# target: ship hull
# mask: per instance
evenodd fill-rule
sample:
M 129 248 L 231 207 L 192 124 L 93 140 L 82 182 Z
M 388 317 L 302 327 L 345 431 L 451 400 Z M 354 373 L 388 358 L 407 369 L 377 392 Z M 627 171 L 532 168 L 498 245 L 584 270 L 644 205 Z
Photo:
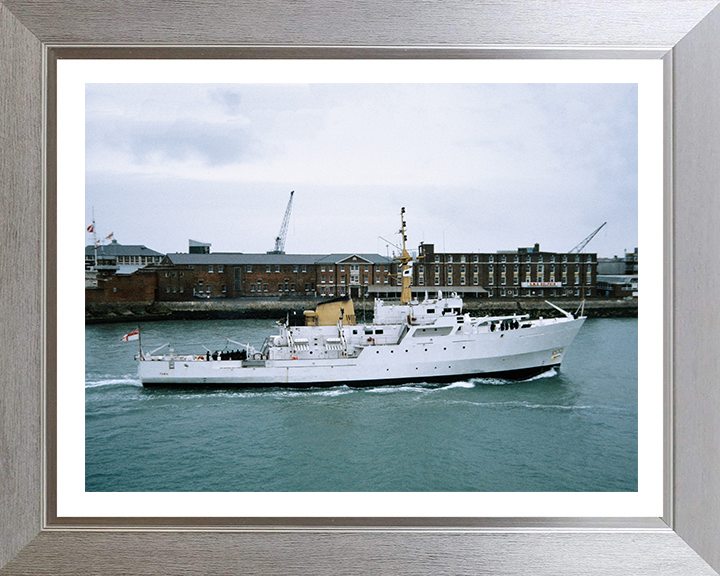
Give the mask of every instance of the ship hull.
M 355 358 L 218 361 L 153 360 L 139 362 L 139 373 L 142 384 L 147 387 L 182 388 L 257 388 L 276 387 L 301 388 L 343 386 L 366 387 L 422 382 L 433 383 L 455 382 L 474 377 L 493 377 L 514 380 L 523 380 L 557 367 L 561 364 L 565 350 L 573 340 L 584 320 L 580 318 L 527 329 L 462 336 L 458 334 L 446 337 L 422 338 L 407 337 L 396 345 L 368 346 Z
M 353 388 L 368 388 L 380 386 L 395 386 L 420 383 L 433 384 L 449 384 L 475 378 L 494 378 L 511 381 L 521 381 L 529 379 L 560 367 L 560 363 L 556 364 L 489 373 L 485 372 L 468 374 L 456 374 L 440 376 L 420 377 L 407 377 L 372 380 L 365 379 L 341 381 L 317 381 L 286 383 L 260 382 L 250 381 L 233 381 L 227 380 L 210 382 L 160 381 L 143 381 L 143 386 L 147 388 L 158 388 L 162 389 L 173 388 L 190 390 L 195 389 L 210 389 L 230 388 L 245 389 L 276 388 L 280 387 L 294 389 L 327 388 L 341 386 L 345 386 Z

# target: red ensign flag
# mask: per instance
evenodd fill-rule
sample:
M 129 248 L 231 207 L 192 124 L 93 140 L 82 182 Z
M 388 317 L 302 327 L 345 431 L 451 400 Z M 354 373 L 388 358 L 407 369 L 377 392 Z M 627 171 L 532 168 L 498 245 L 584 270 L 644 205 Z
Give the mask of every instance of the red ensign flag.
M 120 340 L 122 341 L 126 341 L 135 340 L 139 339 L 139 328 L 123 336 Z

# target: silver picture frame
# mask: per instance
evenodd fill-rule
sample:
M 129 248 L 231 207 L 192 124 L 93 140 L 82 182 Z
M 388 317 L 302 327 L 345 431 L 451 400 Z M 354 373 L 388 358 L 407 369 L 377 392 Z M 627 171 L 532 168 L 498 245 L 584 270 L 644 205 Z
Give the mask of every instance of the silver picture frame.
M 611 3 L 504 0 L 496 1 L 335 3 L 317 0 L 304 4 L 234 0 L 222 2 L 171 3 L 158 0 L 78 0 L 36 3 L 32 0 L 0 0 L 0 339 L 5 357 L 0 375 L 0 574 L 182 573 L 407 574 L 716 574 L 720 567 L 720 399 L 716 327 L 720 314 L 713 291 L 720 277 L 714 258 L 720 232 L 714 221 L 720 178 L 720 9 L 718 0 L 615 1 Z M 660 518 L 456 518 L 174 519 L 62 519 L 55 514 L 54 471 L 55 408 L 52 389 L 55 325 L 54 178 L 54 66 L 58 58 L 239 57 L 254 58 L 426 58 L 662 58 L 665 74 L 664 310 L 654 312 L 664 314 L 665 484 L 664 515 Z

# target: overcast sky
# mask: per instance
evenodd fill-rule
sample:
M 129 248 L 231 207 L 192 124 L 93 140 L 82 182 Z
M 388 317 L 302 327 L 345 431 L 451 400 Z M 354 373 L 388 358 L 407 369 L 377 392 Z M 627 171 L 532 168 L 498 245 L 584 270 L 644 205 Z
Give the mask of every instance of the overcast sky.
M 638 90 L 634 84 L 88 84 L 86 88 L 86 218 L 89 225 L 93 206 L 99 236 L 112 233 L 121 244 L 142 244 L 160 252 L 187 252 L 189 239 L 212 243 L 212 252 L 264 252 L 273 249 L 291 190 L 296 190 L 285 249 L 287 253 L 388 252 L 386 239 L 397 242 L 401 207 L 405 205 L 409 247 L 415 249 L 420 242 L 434 243 L 438 252 L 495 252 L 540 243 L 542 250 L 569 251 L 606 220 L 607 224 L 585 249 L 601 256 L 621 255 L 638 245 Z

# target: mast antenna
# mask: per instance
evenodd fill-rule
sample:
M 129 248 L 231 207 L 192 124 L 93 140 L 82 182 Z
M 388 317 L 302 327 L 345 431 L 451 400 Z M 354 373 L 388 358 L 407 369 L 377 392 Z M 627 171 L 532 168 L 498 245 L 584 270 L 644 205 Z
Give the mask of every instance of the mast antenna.
M 270 254 L 285 254 L 284 248 L 292 206 L 294 191 L 290 191 L 290 196 L 279 233 L 275 240 L 275 245 L 274 250 L 267 252 Z

